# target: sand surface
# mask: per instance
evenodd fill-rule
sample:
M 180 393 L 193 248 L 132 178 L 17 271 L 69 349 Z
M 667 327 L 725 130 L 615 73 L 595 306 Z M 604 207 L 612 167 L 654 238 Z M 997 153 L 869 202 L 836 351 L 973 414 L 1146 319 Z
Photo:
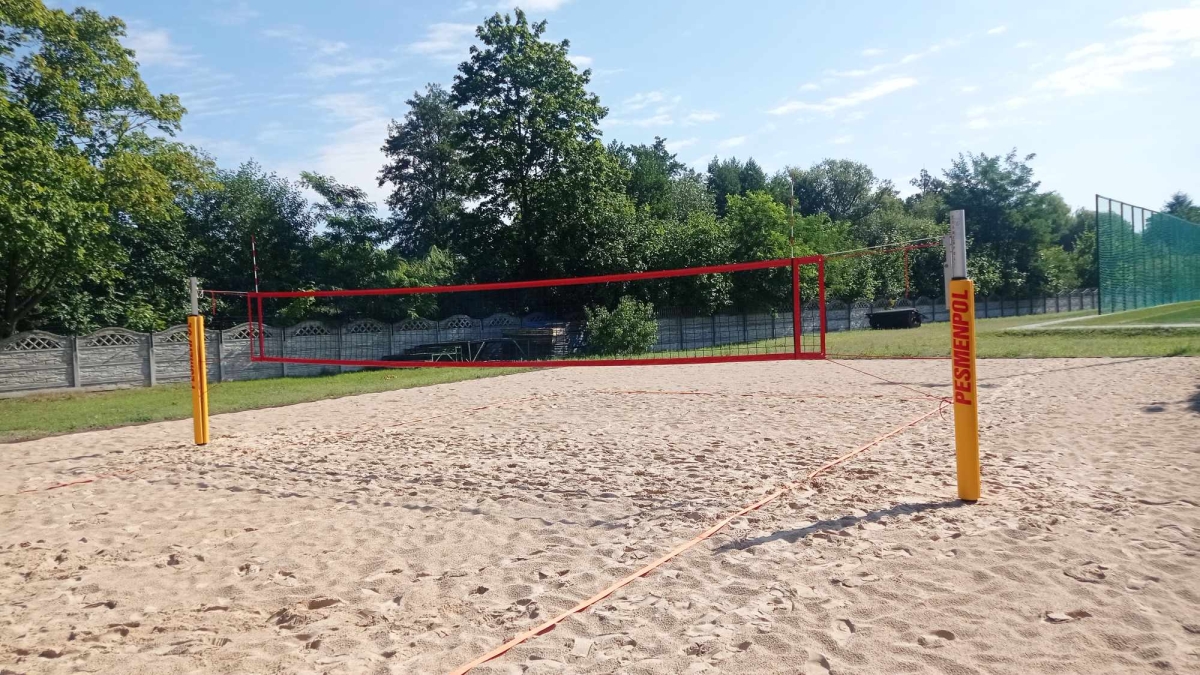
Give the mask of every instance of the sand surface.
M 0 669 L 5 673 L 445 673 L 607 585 L 783 483 L 936 407 L 948 390 L 949 365 L 942 361 L 859 361 L 851 364 L 901 384 L 890 384 L 824 361 L 554 370 L 213 417 L 211 445 L 192 447 L 190 422 L 171 422 L 0 446 Z M 1200 673 L 1200 359 L 993 360 L 981 362 L 984 499 L 973 506 L 956 502 L 950 415 L 932 417 L 751 515 L 589 609 L 474 671 L 481 673 Z

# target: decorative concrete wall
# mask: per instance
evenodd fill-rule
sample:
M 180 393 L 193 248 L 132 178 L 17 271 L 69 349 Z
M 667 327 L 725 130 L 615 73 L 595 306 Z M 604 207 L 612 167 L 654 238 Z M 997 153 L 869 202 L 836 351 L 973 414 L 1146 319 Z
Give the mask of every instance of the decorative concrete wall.
M 153 386 L 160 382 L 183 382 L 190 378 L 187 326 L 181 325 L 156 333 L 139 333 L 119 328 L 106 328 L 86 336 L 70 337 L 39 331 L 20 333 L 0 342 L 0 393 L 99 386 Z M 283 354 L 289 357 L 333 359 L 376 359 L 423 344 L 498 337 L 511 328 L 540 325 L 548 319 L 539 313 L 520 318 L 497 313 L 482 320 L 459 314 L 440 321 L 416 318 L 390 324 L 365 319 L 340 327 L 312 320 L 286 328 L 264 326 L 261 338 L 268 354 Z M 793 329 L 791 312 L 773 314 L 743 314 L 685 318 L 665 317 L 658 319 L 658 339 L 653 351 L 670 351 L 791 337 Z M 260 340 L 256 326 L 242 324 L 229 329 L 205 331 L 209 382 L 310 375 L 355 370 L 349 367 L 251 362 L 251 340 Z M 976 312 L 979 319 L 1097 309 L 1097 290 L 1086 289 L 1053 296 L 1022 298 L 977 298 Z M 890 307 L 888 303 L 844 303 L 835 300 L 826 305 L 827 331 L 866 329 L 871 311 Z M 918 308 L 926 322 L 949 321 L 945 301 L 919 298 L 894 304 Z M 818 305 L 806 304 L 800 313 L 804 337 L 819 335 Z

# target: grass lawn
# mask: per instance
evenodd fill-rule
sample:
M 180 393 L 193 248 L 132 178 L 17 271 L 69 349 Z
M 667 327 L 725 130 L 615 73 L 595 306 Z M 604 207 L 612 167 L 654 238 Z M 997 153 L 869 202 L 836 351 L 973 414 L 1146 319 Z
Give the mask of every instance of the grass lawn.
M 191 418 L 191 393 L 189 384 L 172 384 L 146 388 L 136 388 L 111 391 L 52 394 L 0 399 L 0 442 L 11 442 L 56 434 L 168 420 Z M 316 400 L 438 384 L 520 372 L 521 369 L 422 368 L 364 371 L 333 375 L 229 382 L 210 385 L 210 412 L 214 414 L 285 405 Z
M 1042 330 L 1020 331 L 1007 330 L 1048 320 L 1046 315 L 977 320 L 977 351 L 980 358 L 1054 357 L 1200 356 L 1200 330 L 1153 329 L 1112 331 L 1103 329 L 1059 331 Z M 945 356 L 949 354 L 949 323 L 933 323 L 915 329 L 841 332 L 827 334 L 827 350 L 831 355 L 842 354 L 878 356 Z M 1054 314 L 1055 319 L 1082 316 L 1085 312 Z M 1076 326 L 1084 321 L 1068 323 Z
M 1101 315 L 1071 323 L 1070 325 L 1097 325 L 1158 324 L 1181 324 L 1192 323 L 1200 326 L 1200 301 L 1192 301 Z

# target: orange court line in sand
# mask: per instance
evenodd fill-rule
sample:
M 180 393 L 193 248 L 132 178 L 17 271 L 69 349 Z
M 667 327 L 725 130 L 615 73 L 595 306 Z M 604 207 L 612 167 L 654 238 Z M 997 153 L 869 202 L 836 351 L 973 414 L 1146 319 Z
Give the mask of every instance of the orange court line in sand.
M 682 544 L 640 569 L 620 579 L 601 591 L 536 627 L 518 635 L 501 645 L 452 671 L 449 675 L 464 675 L 474 668 L 500 656 L 529 639 L 552 630 L 562 621 L 604 599 L 621 588 L 644 576 L 723 529 L 733 520 L 773 501 L 795 488 L 807 483 L 824 472 L 858 455 L 913 426 L 943 411 L 948 405 L 947 400 L 941 400 L 936 408 L 919 416 L 857 448 L 821 466 L 802 479 L 781 487 L 755 502 L 722 519 L 690 540 Z

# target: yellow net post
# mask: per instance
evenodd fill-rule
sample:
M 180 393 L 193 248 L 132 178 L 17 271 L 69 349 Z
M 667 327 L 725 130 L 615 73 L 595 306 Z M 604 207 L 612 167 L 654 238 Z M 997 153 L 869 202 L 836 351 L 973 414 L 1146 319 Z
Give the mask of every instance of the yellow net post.
M 950 311 L 954 414 L 958 496 L 962 501 L 977 501 L 981 494 L 981 471 L 978 434 L 978 391 L 976 373 L 975 299 L 973 282 L 967 277 L 965 219 L 965 211 L 951 211 L 951 232 L 947 239 L 947 304 Z
M 200 445 L 208 444 L 209 437 L 207 367 L 206 362 L 204 321 L 198 310 L 198 282 L 194 277 L 190 279 L 191 293 L 192 313 L 188 318 L 191 385 L 195 444 Z

